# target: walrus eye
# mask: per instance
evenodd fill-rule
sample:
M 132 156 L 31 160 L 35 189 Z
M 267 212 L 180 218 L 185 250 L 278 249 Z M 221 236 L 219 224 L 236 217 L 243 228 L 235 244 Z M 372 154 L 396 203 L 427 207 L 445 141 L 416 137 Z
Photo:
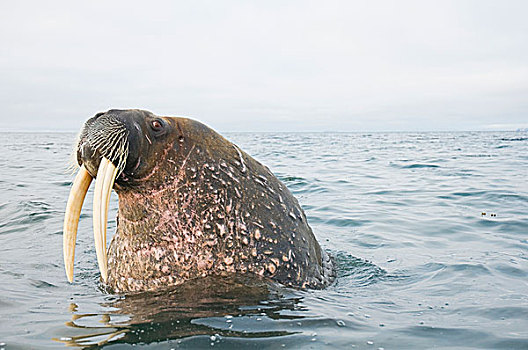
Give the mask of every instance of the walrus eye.
M 153 131 L 158 132 L 162 130 L 163 128 L 163 123 L 159 120 L 155 120 L 151 122 L 151 126 L 153 130 Z

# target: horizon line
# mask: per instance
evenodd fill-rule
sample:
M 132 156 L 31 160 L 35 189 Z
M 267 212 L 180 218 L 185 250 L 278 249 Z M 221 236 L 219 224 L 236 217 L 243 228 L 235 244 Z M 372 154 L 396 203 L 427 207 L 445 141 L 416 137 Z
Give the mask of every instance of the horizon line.
M 219 133 L 279 133 L 283 134 L 290 133 L 339 133 L 343 134 L 348 133 L 410 133 L 414 132 L 429 133 L 437 132 L 441 133 L 456 132 L 464 133 L 465 132 L 528 132 L 528 128 L 520 128 L 518 129 L 498 129 L 494 130 L 486 129 L 462 130 L 359 130 L 341 131 L 331 130 L 315 131 L 311 130 L 295 131 L 276 131 L 268 130 L 270 131 L 242 130 L 218 130 Z M 0 133 L 25 133 L 29 134 L 33 133 L 38 134 L 48 133 L 65 134 L 74 134 L 80 132 L 77 130 L 53 130 L 49 129 L 39 130 L 34 129 L 30 130 L 4 129 L 0 129 Z

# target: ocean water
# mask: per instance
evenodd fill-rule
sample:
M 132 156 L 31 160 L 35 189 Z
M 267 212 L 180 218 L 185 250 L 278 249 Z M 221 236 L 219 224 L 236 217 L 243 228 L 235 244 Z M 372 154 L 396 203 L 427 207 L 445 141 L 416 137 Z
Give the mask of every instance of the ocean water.
M 79 227 L 74 284 L 67 283 L 62 260 L 62 219 L 72 177 L 66 170 L 74 134 L 26 133 L 0 133 L 0 349 L 56 349 L 71 346 L 91 348 L 128 349 L 256 348 L 261 349 L 426 349 L 528 349 L 528 134 L 509 132 L 411 133 L 228 133 L 224 135 L 267 166 L 286 184 L 299 200 L 321 245 L 336 258 L 339 273 L 336 282 L 324 290 L 295 290 L 277 286 L 265 290 L 236 281 L 222 289 L 213 281 L 193 282 L 169 292 L 130 297 L 108 294 L 100 284 L 91 229 L 91 190 L 87 198 Z M 112 195 L 109 233 L 114 231 L 117 196 Z

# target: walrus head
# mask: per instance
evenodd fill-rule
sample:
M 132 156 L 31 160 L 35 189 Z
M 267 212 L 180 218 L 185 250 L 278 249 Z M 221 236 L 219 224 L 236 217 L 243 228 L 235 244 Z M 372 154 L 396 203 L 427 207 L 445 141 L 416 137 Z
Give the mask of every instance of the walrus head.
M 159 164 L 164 161 L 168 150 L 179 146 L 174 140 L 181 143 L 185 140 L 181 126 L 175 118 L 159 117 L 147 111 L 139 110 L 110 110 L 105 113 L 99 113 L 87 121 L 80 133 L 76 149 L 76 157 L 80 168 L 72 186 L 65 214 L 63 248 L 66 271 L 69 282 L 73 281 L 73 269 L 76 235 L 80 212 L 87 191 L 93 178 L 96 178 L 93 208 L 93 223 L 95 244 L 99 266 L 103 280 L 107 280 L 106 234 L 108 206 L 112 187 L 118 191 L 137 186 L 140 182 L 142 186 L 155 187 L 158 179 L 166 176 L 160 169 Z
M 208 275 L 245 274 L 271 279 L 292 286 L 321 288 L 333 279 L 333 265 L 316 240 L 298 202 L 284 185 L 264 166 L 204 124 L 187 118 L 160 117 L 143 110 L 111 110 L 96 115 L 85 123 L 76 146 L 76 156 L 80 169 L 71 188 L 64 220 L 64 259 L 68 280 L 72 282 L 76 234 L 81 208 L 92 179 L 96 179 L 93 206 L 93 230 L 98 263 L 102 278 L 112 290 L 120 292 L 153 290 Z M 108 249 L 106 249 L 106 232 L 110 195 L 112 188 L 118 193 L 119 201 L 116 232 Z

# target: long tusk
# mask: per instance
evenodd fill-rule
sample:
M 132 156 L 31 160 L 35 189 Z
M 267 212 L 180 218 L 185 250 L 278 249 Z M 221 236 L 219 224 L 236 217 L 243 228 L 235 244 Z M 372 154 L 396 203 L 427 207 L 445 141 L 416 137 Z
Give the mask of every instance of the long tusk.
M 93 203 L 93 224 L 95 245 L 98 263 L 102 278 L 105 283 L 107 280 L 108 274 L 106 250 L 106 238 L 108 211 L 110 196 L 118 169 L 113 164 L 111 161 L 104 157 L 101 160 L 96 178 L 95 189 Z
M 74 260 L 77 231 L 81 209 L 88 189 L 92 181 L 92 177 L 83 164 L 74 180 L 69 196 L 65 213 L 63 228 L 63 247 L 64 263 L 67 277 L 69 282 L 73 281 Z

